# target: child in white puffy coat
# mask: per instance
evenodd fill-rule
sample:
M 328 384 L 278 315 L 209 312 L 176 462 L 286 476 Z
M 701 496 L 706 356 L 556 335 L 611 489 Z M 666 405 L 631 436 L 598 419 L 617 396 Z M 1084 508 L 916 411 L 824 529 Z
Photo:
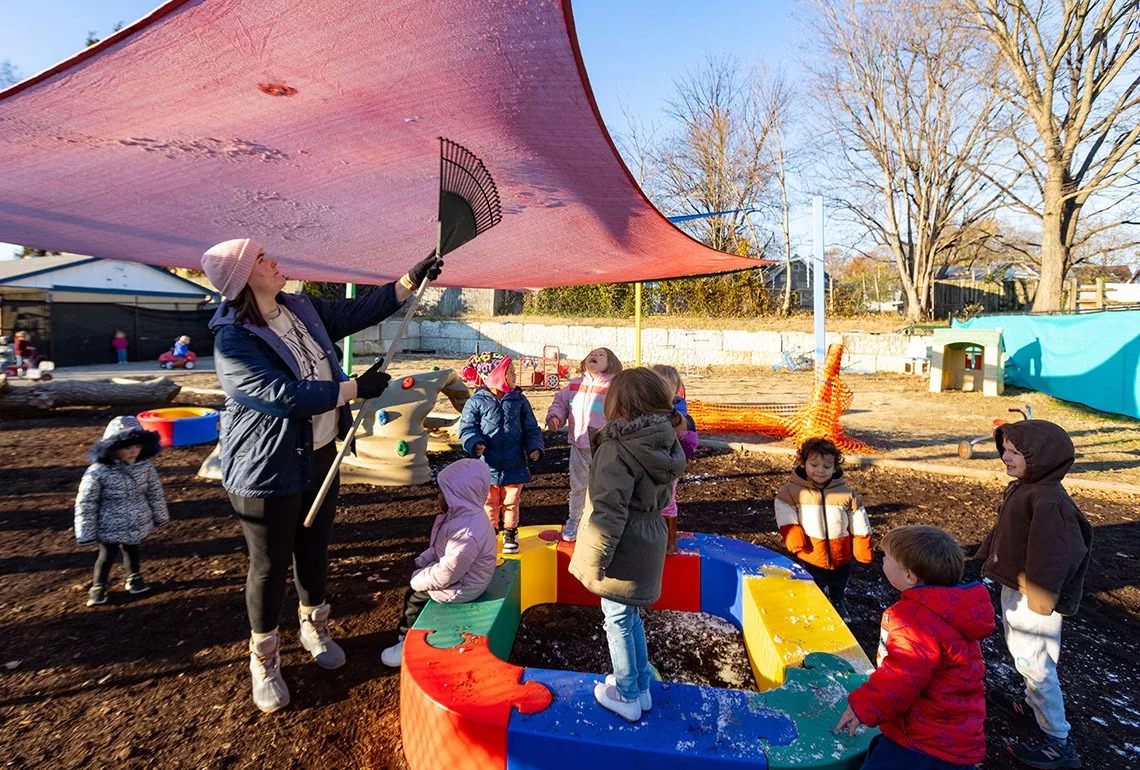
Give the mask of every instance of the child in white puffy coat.
M 87 607 L 104 604 L 108 601 L 107 581 L 116 554 L 121 550 L 127 575 L 125 587 L 131 594 L 144 593 L 150 589 L 142 577 L 139 547 L 143 539 L 157 527 L 170 521 L 159 473 L 149 460 L 160 452 L 159 434 L 144 429 L 134 416 L 114 417 L 101 438 L 90 450 L 91 464 L 83 475 L 75 505 L 75 533 L 79 545 L 98 543 L 99 551 L 94 569 L 93 583 L 88 596 Z

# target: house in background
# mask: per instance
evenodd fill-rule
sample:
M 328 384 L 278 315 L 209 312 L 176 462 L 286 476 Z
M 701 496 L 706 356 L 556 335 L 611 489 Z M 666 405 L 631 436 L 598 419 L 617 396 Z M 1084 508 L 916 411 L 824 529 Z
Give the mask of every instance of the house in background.
M 219 298 L 216 292 L 157 267 L 136 263 L 69 254 L 0 261 L 0 334 L 10 335 L 17 330 L 27 330 L 35 347 L 61 366 L 115 361 L 110 341 L 117 329 L 125 331 L 131 343 L 128 354 L 131 361 L 155 358 L 172 345 L 174 339 L 183 334 L 192 336 L 192 349 L 200 355 L 210 355 L 213 337 L 206 326 Z
M 811 307 L 813 303 L 813 292 L 812 277 L 806 259 L 795 253 L 790 262 L 790 277 L 793 294 L 793 304 L 799 307 Z M 774 302 L 783 295 L 788 277 L 788 264 L 778 260 L 764 269 L 764 283 Z M 832 280 L 830 274 L 824 271 L 824 293 L 831 292 Z

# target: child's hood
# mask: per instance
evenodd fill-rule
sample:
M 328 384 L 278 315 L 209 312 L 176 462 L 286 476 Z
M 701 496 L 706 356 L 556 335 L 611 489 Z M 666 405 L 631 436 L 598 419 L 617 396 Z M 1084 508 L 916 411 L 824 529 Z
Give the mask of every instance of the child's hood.
M 496 397 L 487 386 L 481 384 L 471 396 L 471 399 L 497 401 L 504 402 L 525 399 L 525 395 L 517 387 L 503 393 L 502 397 Z
M 1024 482 L 1035 482 L 1045 480 L 1060 481 L 1072 466 L 1075 458 L 1075 450 L 1071 439 L 1065 430 L 1056 424 L 1043 420 L 1028 420 L 1004 424 L 995 430 L 995 440 L 999 457 L 1004 451 L 1004 441 L 1007 437 L 1025 458 L 1027 467 L 1026 476 L 1020 480 Z
M 917 602 L 941 618 L 963 638 L 973 641 L 979 641 L 992 634 L 995 628 L 995 615 L 988 591 L 979 581 L 955 586 L 919 586 L 906 590 L 902 595 L 902 600 Z
M 803 465 L 797 465 L 791 475 L 791 483 L 795 485 L 818 491 L 821 488 L 814 482 L 807 477 L 806 470 Z M 822 488 L 825 489 L 842 486 L 846 483 L 842 467 L 836 469 L 831 478 Z
M 112 419 L 105 430 L 103 437 L 92 446 L 89 452 L 90 462 L 108 464 L 115 461 L 114 453 L 120 449 L 135 444 L 140 445 L 141 449 L 136 461 L 143 461 L 157 455 L 161 449 L 159 433 L 145 430 L 135 416 L 120 416 Z
M 491 479 L 489 466 L 480 460 L 465 458 L 448 465 L 439 472 L 437 482 L 448 505 L 447 516 L 453 518 L 461 514 L 475 512 L 485 517 L 484 505 L 488 495 Z
M 644 414 L 631 421 L 613 420 L 596 431 L 598 440 L 617 440 L 634 456 L 655 483 L 670 483 L 684 472 L 685 460 L 674 429 L 667 416 Z

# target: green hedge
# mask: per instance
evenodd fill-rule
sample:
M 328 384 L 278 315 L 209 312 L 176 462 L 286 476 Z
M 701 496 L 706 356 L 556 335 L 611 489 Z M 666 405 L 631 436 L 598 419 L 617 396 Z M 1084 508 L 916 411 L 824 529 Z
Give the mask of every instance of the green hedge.
M 769 314 L 778 310 L 782 295 L 778 291 L 775 296 L 765 288 L 760 270 L 750 270 L 718 276 L 676 279 L 645 283 L 643 290 L 643 312 L 648 315 L 665 313 L 704 317 L 751 316 Z M 540 315 L 598 317 L 630 317 L 634 311 L 634 284 L 598 284 L 547 289 L 527 295 L 523 312 Z

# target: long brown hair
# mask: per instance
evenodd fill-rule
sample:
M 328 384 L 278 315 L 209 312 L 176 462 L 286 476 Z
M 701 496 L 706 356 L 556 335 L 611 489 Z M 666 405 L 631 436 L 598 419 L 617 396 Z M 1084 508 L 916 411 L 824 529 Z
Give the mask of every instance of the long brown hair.
M 257 304 L 252 288 L 247 284 L 233 300 L 226 300 L 226 304 L 234 310 L 237 322 L 259 326 L 267 326 L 267 323 Z
M 673 388 L 675 396 L 679 395 L 683 384 L 679 371 L 673 366 L 662 364 L 656 364 L 648 367 L 660 376 Z
M 658 374 L 645 367 L 638 367 L 620 371 L 610 383 L 605 399 L 605 416 L 608 421 L 620 419 L 630 421 L 647 414 L 668 415 L 674 428 L 682 424 L 683 418 L 672 405 L 673 395 L 669 391 L 668 386 Z

